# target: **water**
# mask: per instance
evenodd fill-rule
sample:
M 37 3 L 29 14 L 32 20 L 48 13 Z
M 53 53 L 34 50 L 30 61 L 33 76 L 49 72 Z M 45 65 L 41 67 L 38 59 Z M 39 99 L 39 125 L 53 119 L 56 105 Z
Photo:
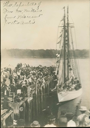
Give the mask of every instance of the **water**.
M 81 104 L 87 106 L 88 109 L 90 109 L 90 60 L 88 59 L 78 59 L 78 65 L 80 76 L 83 89 L 82 102 Z M 24 59 L 20 58 L 4 58 L 2 59 L 1 60 L 1 67 L 5 67 L 10 66 L 12 68 L 14 68 L 17 64 L 18 63 L 25 63 L 30 65 L 31 66 L 39 66 L 37 65 L 50 66 L 55 65 L 55 61 L 57 60 L 48 58 L 47 59 L 43 59 L 39 58 L 41 59 L 33 58 L 22 58 Z

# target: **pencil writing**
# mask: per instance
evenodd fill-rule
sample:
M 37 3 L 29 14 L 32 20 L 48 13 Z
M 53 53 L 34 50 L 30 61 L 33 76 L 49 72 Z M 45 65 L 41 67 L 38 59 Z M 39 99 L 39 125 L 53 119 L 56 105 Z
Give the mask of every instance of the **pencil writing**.
M 20 1 L 22 2 L 18 1 L 19 2 L 11 1 L 7 1 L 3 3 L 3 10 L 4 20 L 5 24 L 13 24 L 11 25 L 16 24 L 35 24 L 37 19 L 41 17 L 43 15 L 42 10 L 40 6 L 41 6 L 41 1 L 35 1 L 37 2 L 33 1 L 28 1 L 30 2 L 26 1 Z

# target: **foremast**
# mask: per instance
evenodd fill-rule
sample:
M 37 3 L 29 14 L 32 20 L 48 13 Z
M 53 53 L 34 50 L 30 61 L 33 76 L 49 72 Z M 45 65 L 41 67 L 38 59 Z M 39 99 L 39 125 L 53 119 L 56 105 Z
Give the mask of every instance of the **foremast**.
M 64 49 L 63 47 L 64 51 L 64 64 L 63 62 L 64 68 L 63 66 L 64 70 L 64 84 L 66 82 L 66 78 L 69 79 L 69 9 L 67 6 L 67 24 L 66 21 L 65 8 L 64 6 L 64 27 L 63 25 L 64 33 L 64 40 L 63 45 Z
M 67 77 L 69 80 L 69 7 L 67 7 Z

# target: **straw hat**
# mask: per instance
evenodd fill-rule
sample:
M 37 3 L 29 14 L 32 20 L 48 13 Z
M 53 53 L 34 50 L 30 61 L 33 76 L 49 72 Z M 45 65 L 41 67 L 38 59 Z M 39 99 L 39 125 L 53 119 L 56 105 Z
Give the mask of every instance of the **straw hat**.
M 33 124 L 32 122 L 30 126 L 33 127 L 40 127 L 40 125 L 38 121 L 33 121 Z

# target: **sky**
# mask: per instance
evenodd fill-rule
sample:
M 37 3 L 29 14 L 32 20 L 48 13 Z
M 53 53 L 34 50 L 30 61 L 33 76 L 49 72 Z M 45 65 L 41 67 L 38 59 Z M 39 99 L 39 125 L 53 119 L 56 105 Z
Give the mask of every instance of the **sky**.
M 41 0 L 40 8 L 42 11 L 42 17 L 41 15 L 38 19 L 37 17 L 35 24 L 31 24 L 17 25 L 18 24 L 9 25 L 4 23 L 3 3 L 3 0 L 1 4 L 2 5 L 1 12 L 1 49 L 17 49 L 15 48 L 22 49 L 56 49 L 56 42 L 57 44 L 59 37 L 58 39 L 59 34 L 58 34 L 60 31 L 62 29 L 57 27 L 60 25 L 62 25 L 60 21 L 62 18 L 64 13 L 63 10 L 64 5 L 65 7 L 69 6 L 69 11 L 70 15 L 69 18 L 71 23 L 74 23 L 74 27 L 72 31 L 74 40 L 76 43 L 76 48 L 79 49 L 89 49 L 90 47 L 90 39 L 89 41 L 90 35 L 90 1 L 88 0 L 79 0 L 81 1 L 75 0 Z

